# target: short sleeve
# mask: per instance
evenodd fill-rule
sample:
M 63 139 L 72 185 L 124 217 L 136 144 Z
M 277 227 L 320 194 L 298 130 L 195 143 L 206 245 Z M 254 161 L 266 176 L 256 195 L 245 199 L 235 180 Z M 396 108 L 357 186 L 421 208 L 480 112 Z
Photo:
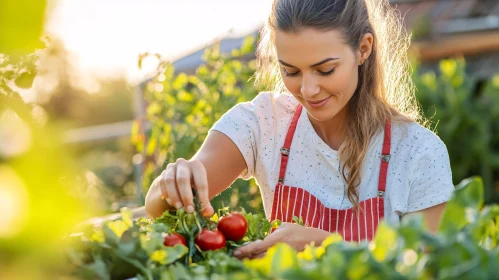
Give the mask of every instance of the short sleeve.
M 410 184 L 410 190 L 408 200 L 407 213 L 418 211 L 446 202 L 450 199 L 455 188 L 452 181 L 452 175 L 449 157 L 447 149 L 445 145 L 435 134 L 431 133 L 430 137 L 424 139 L 423 144 L 416 152 L 413 156 L 414 162 L 411 169 Z
M 222 133 L 229 137 L 236 145 L 246 161 L 247 168 L 240 176 L 240 178 L 249 179 L 255 175 L 255 170 L 259 141 L 261 125 L 259 120 L 262 108 L 267 106 L 261 103 L 270 102 L 264 93 L 260 93 L 250 102 L 239 103 L 224 114 L 214 125 L 211 129 Z

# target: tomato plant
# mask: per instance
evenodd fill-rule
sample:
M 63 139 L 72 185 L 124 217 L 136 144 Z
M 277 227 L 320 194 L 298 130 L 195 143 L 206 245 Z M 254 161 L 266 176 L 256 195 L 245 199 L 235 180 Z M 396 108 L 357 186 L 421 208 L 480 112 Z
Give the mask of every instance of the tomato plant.
M 281 243 L 270 248 L 262 259 L 240 261 L 232 257 L 231 250 L 236 247 L 266 237 L 278 221 L 268 221 L 263 215 L 247 213 L 243 210 L 239 213 L 221 209 L 217 212 L 228 213 L 219 218 L 217 213 L 209 219 L 201 216 L 198 211 L 189 215 L 183 210 L 165 212 L 162 217 L 152 220 L 143 218 L 133 221 L 130 213 L 124 211 L 121 220 L 107 222 L 101 227 L 73 234 L 68 238 L 72 242 L 68 250 L 68 258 L 72 266 L 73 273 L 77 278 L 92 279 L 172 279 L 361 279 L 496 279 L 499 271 L 499 204 L 484 206 L 484 193 L 482 181 L 478 178 L 471 178 L 458 185 L 452 198 L 447 204 L 438 233 L 431 233 L 426 230 L 421 216 L 412 216 L 402 220 L 402 224 L 395 226 L 382 221 L 372 242 L 351 243 L 343 241 L 339 234 L 331 234 L 320 246 L 308 245 L 303 252 L 298 252 L 288 245 Z M 247 232 L 240 241 L 225 240 L 224 233 L 218 227 L 243 216 L 247 222 Z M 187 246 L 164 246 L 165 232 L 182 235 L 185 239 Z

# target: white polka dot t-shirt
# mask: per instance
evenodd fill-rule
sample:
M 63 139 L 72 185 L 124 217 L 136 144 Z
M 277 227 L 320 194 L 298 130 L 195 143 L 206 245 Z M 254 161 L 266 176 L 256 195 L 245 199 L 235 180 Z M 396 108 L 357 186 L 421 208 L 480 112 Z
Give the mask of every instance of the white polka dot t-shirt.
M 454 189 L 448 154 L 445 144 L 432 132 L 416 123 L 404 124 L 392 123 L 391 158 L 389 163 L 385 196 L 385 219 L 391 223 L 399 223 L 401 215 L 435 206 L 449 200 Z M 254 177 L 261 190 L 266 216 L 270 217 L 274 190 L 278 180 L 280 164 L 280 151 L 298 102 L 293 96 L 282 94 L 273 96 L 269 93 L 260 93 L 252 101 L 238 104 L 222 116 L 212 129 L 224 133 L 236 144 L 246 161 L 247 170 L 240 176 L 245 179 Z M 318 198 L 327 208 L 344 209 L 353 207 L 346 194 L 347 186 L 341 174 L 341 165 L 338 152 L 332 149 L 317 135 L 310 122 L 306 109 L 304 108 L 298 122 L 290 150 L 289 159 L 284 184 L 302 188 Z M 360 202 L 377 196 L 383 137 L 383 130 L 372 139 L 365 157 L 361 173 L 361 183 L 359 187 Z

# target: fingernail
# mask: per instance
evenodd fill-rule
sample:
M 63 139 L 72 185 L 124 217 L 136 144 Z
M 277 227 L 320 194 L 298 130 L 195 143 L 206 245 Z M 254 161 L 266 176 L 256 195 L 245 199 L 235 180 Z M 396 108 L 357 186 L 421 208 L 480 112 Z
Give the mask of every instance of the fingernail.
M 204 208 L 203 212 L 206 213 L 213 213 L 214 210 L 213 209 L 211 206 L 208 206 Z
M 237 250 L 233 252 L 233 254 L 236 258 L 237 257 L 241 255 L 241 252 Z
M 182 208 L 182 206 L 183 206 L 181 202 L 176 202 L 175 207 L 178 209 Z
M 170 198 L 166 198 L 166 202 L 170 205 L 173 205 L 173 203 Z
M 186 210 L 187 210 L 188 213 L 190 213 L 194 212 L 194 210 L 193 206 L 189 205 Z

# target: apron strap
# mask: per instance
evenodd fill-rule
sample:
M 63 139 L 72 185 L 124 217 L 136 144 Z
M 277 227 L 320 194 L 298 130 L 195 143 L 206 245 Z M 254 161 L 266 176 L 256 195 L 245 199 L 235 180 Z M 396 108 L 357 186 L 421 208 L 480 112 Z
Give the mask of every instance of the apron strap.
M 280 170 L 278 182 L 283 184 L 288 161 L 290 149 L 297 123 L 301 114 L 303 108 L 301 104 L 299 104 L 296 109 L 285 139 L 284 145 L 281 149 L 281 157 Z
M 391 138 L 391 120 L 388 119 L 385 124 L 384 133 L 384 138 L 382 150 L 381 160 L 381 164 L 379 178 L 378 191 L 378 195 L 379 197 L 383 197 L 386 189 L 386 181 L 389 161 L 391 156 L 390 154 Z
M 386 183 L 388 167 L 389 162 L 391 155 L 390 156 L 391 138 L 391 120 L 385 121 L 383 148 L 382 146 L 381 164 L 379 177 L 378 190 L 378 196 L 383 197 L 386 189 Z M 278 182 L 283 184 L 286 171 L 288 161 L 289 157 L 290 149 L 297 124 L 303 108 L 301 104 L 299 104 L 296 109 L 285 139 L 284 145 L 281 149 L 281 157 L 280 170 Z

